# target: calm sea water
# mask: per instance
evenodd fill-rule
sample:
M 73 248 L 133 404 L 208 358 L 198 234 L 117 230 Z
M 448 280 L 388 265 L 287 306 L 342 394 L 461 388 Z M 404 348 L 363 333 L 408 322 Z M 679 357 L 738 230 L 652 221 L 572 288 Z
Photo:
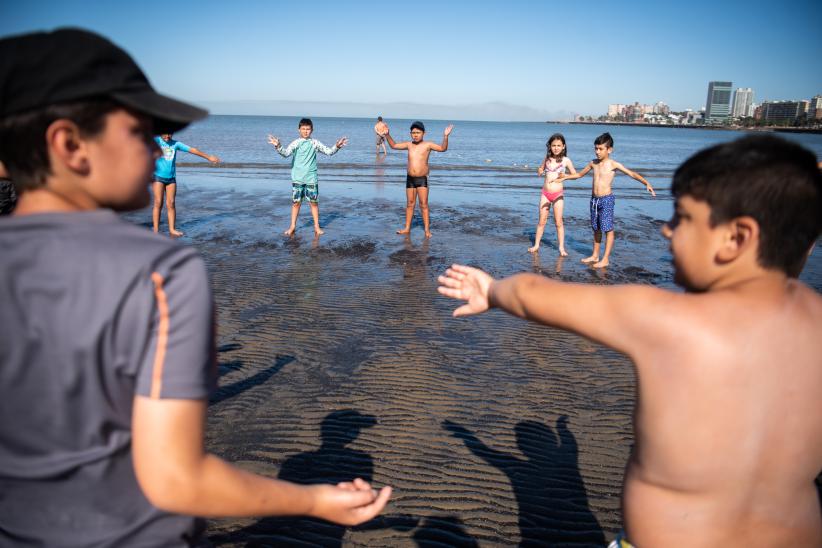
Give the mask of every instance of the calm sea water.
M 656 227 L 670 218 L 673 206 L 669 190 L 673 171 L 692 154 L 707 146 L 739 138 L 746 133 L 734 131 L 620 126 L 457 121 L 450 139 L 448 152 L 431 154 L 431 188 L 432 220 L 437 224 L 457 211 L 503 211 L 520 219 L 514 226 L 501 227 L 488 220 L 483 223 L 489 233 L 500 229 L 522 233 L 520 237 L 525 244 L 532 240 L 542 179 L 536 175 L 536 167 L 545 155 L 545 140 L 556 131 L 566 136 L 569 156 L 580 170 L 593 156 L 593 139 L 606 130 L 615 138 L 613 158 L 644 175 L 659 192 L 654 200 L 645 190 L 644 186 L 622 174 L 615 179 L 614 192 L 617 197 L 617 216 L 621 227 L 645 226 L 650 218 Z M 219 190 L 210 194 L 214 206 L 229 214 L 236 208 L 235 192 L 247 193 L 269 203 L 272 213 L 290 211 L 290 162 L 277 154 L 267 140 L 269 132 L 287 143 L 296 138 L 298 117 L 213 116 L 175 135 L 180 140 L 223 159 L 217 167 L 191 155 L 181 155 L 178 176 L 182 203 L 199 195 L 198 190 Z M 318 154 L 323 222 L 351 212 L 337 211 L 351 198 L 365 205 L 382 200 L 397 204 L 398 218 L 402 216 L 405 199 L 406 152 L 389 150 L 388 157 L 375 155 L 374 119 L 348 118 L 314 118 L 315 137 L 329 146 L 341 136 L 348 136 L 350 145 L 331 157 Z M 587 228 L 591 177 L 565 183 L 565 219 Z M 641 248 L 644 263 L 661 259 L 666 265 L 671 261 L 657 228 L 643 237 L 658 240 Z M 816 288 L 822 288 L 822 239 L 801 277 Z M 800 143 L 822 158 L 822 134 L 779 134 Z M 387 120 L 397 140 L 406 140 L 411 120 Z M 447 121 L 425 120 L 429 140 L 439 141 Z M 582 238 L 587 248 L 591 234 L 587 229 L 569 232 L 569 238 Z
M 505 178 L 516 178 L 517 174 L 530 177 L 545 154 L 545 142 L 552 133 L 561 132 L 566 136 L 568 155 L 579 169 L 593 158 L 593 139 L 606 130 L 614 137 L 615 145 L 612 157 L 649 178 L 655 187 L 666 188 L 676 167 L 695 152 L 707 146 L 741 137 L 745 133 L 734 131 L 621 126 L 455 121 L 448 152 L 431 155 L 432 170 L 442 169 L 504 174 Z M 221 157 L 227 169 L 258 167 L 262 164 L 287 165 L 288 161 L 280 157 L 267 142 L 269 132 L 287 143 L 298 137 L 296 117 L 232 116 L 212 116 L 175 135 L 179 140 Z M 348 136 L 350 145 L 333 157 L 319 156 L 320 164 L 329 164 L 337 168 L 371 170 L 375 164 L 375 135 L 373 131 L 374 119 L 350 118 L 314 118 L 314 137 L 330 146 L 339 137 Z M 806 134 L 792 135 L 780 134 L 804 145 L 822 158 L 822 135 Z M 389 150 L 389 155 L 381 164 L 384 168 L 403 171 L 405 164 L 405 152 Z M 448 121 L 423 120 L 427 128 L 426 138 L 438 142 L 442 139 L 442 132 Z M 407 140 L 411 120 L 388 120 L 394 139 Z M 630 186 L 636 184 L 623 177 L 619 177 Z M 187 162 L 192 157 L 184 156 L 180 159 Z

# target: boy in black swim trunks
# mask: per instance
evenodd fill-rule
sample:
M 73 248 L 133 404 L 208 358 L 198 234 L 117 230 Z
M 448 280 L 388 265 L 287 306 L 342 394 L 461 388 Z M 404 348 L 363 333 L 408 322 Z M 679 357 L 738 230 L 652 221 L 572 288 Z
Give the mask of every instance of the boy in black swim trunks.
M 390 135 L 388 126 L 384 125 L 384 135 L 392 149 L 401 150 L 408 150 L 408 163 L 406 185 L 406 194 L 407 198 L 405 227 L 397 231 L 398 234 L 409 234 L 415 205 L 418 197 L 423 220 L 426 239 L 431 237 L 429 217 L 428 196 L 428 176 L 429 170 L 428 159 L 431 151 L 443 152 L 448 149 L 448 138 L 454 126 L 449 124 L 445 129 L 442 144 L 438 144 L 423 140 L 425 129 L 423 123 L 415 120 L 410 126 L 411 141 L 396 143 Z

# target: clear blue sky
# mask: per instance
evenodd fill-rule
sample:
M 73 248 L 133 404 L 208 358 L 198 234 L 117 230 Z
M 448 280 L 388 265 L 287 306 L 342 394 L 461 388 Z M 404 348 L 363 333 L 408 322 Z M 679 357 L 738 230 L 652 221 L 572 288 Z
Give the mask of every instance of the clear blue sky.
M 547 111 L 602 114 L 610 103 L 664 101 L 676 110 L 704 107 L 708 80 L 731 80 L 735 87 L 753 87 L 756 103 L 766 99 L 804 99 L 822 92 L 822 71 L 818 62 L 822 51 L 822 1 L 783 0 L 779 2 L 721 0 L 681 2 L 566 0 L 557 2 L 501 1 L 334 2 L 318 1 L 157 2 L 0 0 L 0 36 L 67 25 L 86 27 L 104 34 L 131 53 L 160 91 L 196 102 L 255 100 L 282 100 L 374 103 L 405 102 L 450 105 L 502 102 Z

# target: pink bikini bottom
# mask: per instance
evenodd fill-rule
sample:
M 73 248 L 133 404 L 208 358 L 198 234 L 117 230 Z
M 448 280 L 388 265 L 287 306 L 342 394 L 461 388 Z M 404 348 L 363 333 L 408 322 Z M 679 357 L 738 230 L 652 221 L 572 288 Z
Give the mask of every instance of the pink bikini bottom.
M 553 193 L 544 191 L 543 189 L 542 194 L 550 203 L 554 203 L 555 202 L 563 196 L 563 190 L 558 191 Z

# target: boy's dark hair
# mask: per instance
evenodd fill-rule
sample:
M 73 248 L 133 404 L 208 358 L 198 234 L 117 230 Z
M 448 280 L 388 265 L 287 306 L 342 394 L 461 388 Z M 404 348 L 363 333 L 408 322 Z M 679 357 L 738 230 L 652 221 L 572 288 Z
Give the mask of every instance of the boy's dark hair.
M 75 123 L 84 137 L 94 137 L 104 129 L 106 115 L 122 106 L 108 98 L 101 98 L 50 105 L 24 113 L 12 115 L 0 120 L 0 160 L 19 191 L 31 190 L 44 186 L 46 179 L 51 173 L 51 169 L 45 133 L 49 126 L 58 119 L 68 119 Z
M 546 143 L 547 152 L 546 153 L 546 160 L 548 160 L 551 156 L 552 158 L 551 143 L 556 140 L 560 140 L 564 146 L 558 157 L 560 160 L 566 156 L 567 146 L 565 139 L 563 134 L 559 133 L 555 133 L 549 137 Z
M 425 132 L 425 128 L 423 123 L 420 121 L 415 121 L 410 125 L 410 130 L 418 129 L 423 132 Z
M 604 145 L 609 148 L 613 148 L 614 142 L 612 136 L 607 132 L 600 135 L 595 139 L 594 144 L 597 145 Z
M 382 121 L 384 119 L 380 116 L 378 116 L 378 121 Z
M 743 216 L 750 216 L 758 223 L 760 232 L 758 254 L 758 262 L 762 267 L 782 270 L 789 276 L 798 276 L 811 246 L 822 232 L 822 178 L 814 154 L 795 143 L 771 135 L 757 135 L 710 147 L 695 154 L 676 170 L 672 183 L 672 194 L 677 198 L 688 196 L 707 203 L 711 210 L 710 222 L 712 226 Z
M 313 123 L 311 119 L 307 118 L 301 118 L 299 122 L 298 127 L 307 126 L 311 127 L 313 131 Z

